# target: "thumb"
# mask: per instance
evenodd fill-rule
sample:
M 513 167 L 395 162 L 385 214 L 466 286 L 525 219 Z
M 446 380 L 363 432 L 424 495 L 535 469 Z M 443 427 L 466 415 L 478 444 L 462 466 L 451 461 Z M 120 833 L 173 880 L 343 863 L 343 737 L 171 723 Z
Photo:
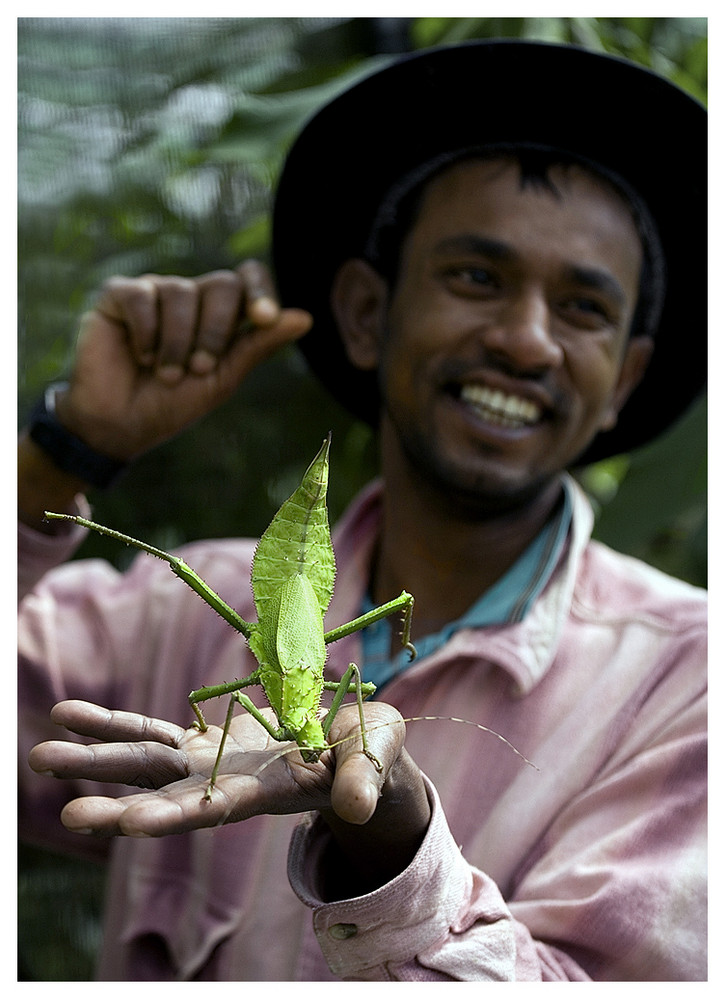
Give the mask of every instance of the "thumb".
M 381 702 L 364 705 L 367 751 L 363 749 L 360 734 L 359 714 L 356 706 L 350 705 L 340 711 L 331 730 L 331 743 L 342 741 L 335 748 L 336 766 L 331 794 L 331 804 L 335 813 L 346 822 L 358 825 L 367 823 L 375 811 L 384 785 L 401 752 L 405 739 L 405 725 L 399 713 L 393 707 Z
M 337 766 L 331 791 L 331 805 L 337 816 L 345 822 L 356 825 L 362 825 L 368 822 L 375 811 L 380 795 L 384 777 L 376 768 L 372 760 L 359 751 Z
M 307 311 L 296 309 L 285 309 L 280 312 L 278 320 L 270 326 L 259 326 L 243 329 L 219 364 L 219 377 L 225 381 L 231 392 L 247 374 L 270 356 L 288 344 L 296 341 L 306 334 L 312 326 L 313 318 Z

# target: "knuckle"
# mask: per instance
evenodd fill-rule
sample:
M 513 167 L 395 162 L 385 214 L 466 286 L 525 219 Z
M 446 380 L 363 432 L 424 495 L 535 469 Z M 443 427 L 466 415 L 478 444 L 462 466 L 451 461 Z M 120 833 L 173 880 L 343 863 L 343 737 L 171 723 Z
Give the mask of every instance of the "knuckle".
M 227 269 L 220 269 L 205 274 L 195 279 L 195 283 L 200 287 L 205 290 L 209 288 L 234 291 L 239 287 L 239 275 L 234 271 Z
M 111 319 L 127 323 L 142 330 L 153 323 L 156 310 L 157 292 L 152 282 L 143 277 L 132 279 L 114 275 L 103 283 L 100 294 L 95 304 L 95 311 L 105 315 Z
M 157 276 L 155 283 L 161 297 L 165 300 L 173 298 L 179 298 L 188 299 L 197 295 L 197 286 L 193 279 L 180 276 Z
M 102 285 L 102 292 L 106 292 L 114 295 L 134 296 L 135 295 L 147 295 L 154 291 L 154 283 L 151 276 L 145 275 L 135 277 L 131 277 L 119 275 L 115 275 L 106 279 Z
M 252 259 L 244 262 L 237 267 L 236 272 L 243 281 L 245 287 L 248 292 L 253 294 L 270 292 L 272 285 L 270 274 L 266 265 L 259 261 Z

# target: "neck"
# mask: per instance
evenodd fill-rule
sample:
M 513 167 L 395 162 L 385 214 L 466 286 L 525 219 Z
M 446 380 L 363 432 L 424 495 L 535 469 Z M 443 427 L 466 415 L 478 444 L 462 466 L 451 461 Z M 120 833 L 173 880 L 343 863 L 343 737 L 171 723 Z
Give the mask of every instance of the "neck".
M 384 511 L 383 528 L 373 570 L 373 596 L 377 604 L 390 599 L 405 589 L 414 594 L 413 638 L 432 633 L 460 616 L 513 565 L 546 523 L 561 496 L 561 485 L 558 477 L 550 481 L 526 503 L 492 513 L 473 516 L 470 511 L 453 507 L 450 499 L 433 489 L 422 488 L 403 460 L 387 464 L 384 458 Z

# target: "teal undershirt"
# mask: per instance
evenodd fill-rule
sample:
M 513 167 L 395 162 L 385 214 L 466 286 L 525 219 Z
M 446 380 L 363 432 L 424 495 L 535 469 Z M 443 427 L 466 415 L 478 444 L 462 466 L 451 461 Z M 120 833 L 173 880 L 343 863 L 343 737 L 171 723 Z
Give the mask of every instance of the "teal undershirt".
M 499 581 L 489 588 L 462 617 L 447 625 L 437 633 L 416 640 L 417 662 L 438 650 L 460 629 L 515 623 L 522 620 L 547 583 L 558 561 L 569 530 L 572 516 L 572 501 L 569 482 L 563 478 L 563 493 L 561 502 L 545 526 L 525 551 Z M 361 633 L 363 649 L 363 680 L 374 683 L 378 689 L 406 669 L 411 661 L 408 652 L 403 649 L 394 659 L 390 658 L 392 620 L 384 619 L 365 629 Z M 366 593 L 361 614 L 375 607 Z

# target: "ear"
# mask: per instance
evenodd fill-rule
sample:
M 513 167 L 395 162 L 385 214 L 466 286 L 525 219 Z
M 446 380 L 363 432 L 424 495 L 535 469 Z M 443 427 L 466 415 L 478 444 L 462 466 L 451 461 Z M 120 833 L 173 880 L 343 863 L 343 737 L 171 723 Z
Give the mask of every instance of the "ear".
M 347 261 L 340 267 L 334 279 L 331 295 L 331 307 L 350 362 L 359 369 L 370 371 L 378 367 L 380 355 L 380 347 L 385 326 L 388 290 L 386 281 L 372 266 L 362 259 L 356 258 Z
M 627 343 L 620 372 L 609 408 L 606 412 L 601 425 L 601 430 L 611 430 L 616 424 L 621 410 L 643 377 L 651 358 L 654 347 L 652 337 L 641 335 L 630 338 Z

